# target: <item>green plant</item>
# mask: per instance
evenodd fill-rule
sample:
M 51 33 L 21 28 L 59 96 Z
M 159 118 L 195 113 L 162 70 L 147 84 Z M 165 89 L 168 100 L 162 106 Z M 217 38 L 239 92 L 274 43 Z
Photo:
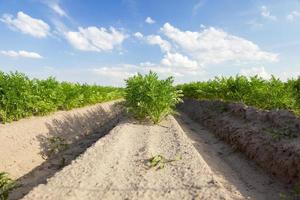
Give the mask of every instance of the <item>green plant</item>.
M 129 112 L 133 114 L 136 118 L 140 120 L 149 119 L 153 122 L 156 123 L 160 122 L 163 118 L 169 114 L 173 113 L 173 109 L 177 103 L 181 102 L 181 91 L 174 88 L 172 84 L 173 84 L 173 79 L 174 78 L 170 77 L 164 80 L 159 80 L 157 74 L 150 71 L 150 73 L 144 76 L 140 74 L 134 76 L 126 80 L 125 99 L 125 104 Z
M 152 157 L 149 159 L 150 167 L 152 168 L 154 168 L 158 167 L 158 169 L 161 169 L 165 167 L 166 159 L 161 155 L 157 155 Z
M 58 136 L 52 136 L 54 137 L 47 138 L 48 143 L 47 154 L 49 156 L 51 156 L 56 154 L 67 149 L 68 149 L 68 144 L 65 139 Z
M 295 185 L 294 190 L 296 194 L 298 198 L 299 196 L 300 198 L 300 182 L 299 182 Z
M 298 200 L 300 197 L 300 182 L 298 182 L 294 187 L 294 188 L 293 192 L 289 194 L 279 193 L 279 196 L 280 200 Z
M 16 182 L 10 178 L 9 177 L 7 173 L 5 172 L 1 172 L 0 175 L 0 200 L 7 200 L 9 196 L 9 194 L 16 186 Z
M 44 115 L 59 110 L 68 110 L 79 107 L 121 98 L 123 97 L 123 89 L 121 88 L 107 87 L 75 83 L 63 82 L 59 82 L 52 77 L 44 80 L 34 79 L 30 79 L 24 74 L 18 72 L 10 73 L 5 73 L 0 71 L 0 122 L 6 123 L 26 117 L 34 115 Z
M 166 159 L 164 156 L 160 155 L 156 155 L 152 157 L 149 160 L 149 164 L 150 168 L 163 169 L 167 163 L 168 163 L 180 160 L 182 159 L 181 156 L 177 155 L 175 159 Z
M 233 77 L 217 77 L 211 80 L 203 82 L 196 82 L 179 85 L 176 87 L 182 90 L 185 97 L 198 99 L 219 100 L 230 102 L 241 102 L 249 106 L 254 106 L 258 108 L 266 110 L 275 109 L 287 109 L 299 114 L 300 114 L 300 77 L 295 80 L 291 80 L 284 82 L 274 77 L 268 80 L 256 76 L 248 78 L 244 76 L 237 76 Z

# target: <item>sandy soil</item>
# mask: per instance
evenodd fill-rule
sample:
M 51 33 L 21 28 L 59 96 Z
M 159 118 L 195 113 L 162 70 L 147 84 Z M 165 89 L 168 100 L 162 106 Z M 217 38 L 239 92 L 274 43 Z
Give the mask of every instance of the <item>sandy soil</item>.
M 99 140 L 82 155 L 51 178 L 47 184 L 40 185 L 31 191 L 24 199 L 113 199 L 214 199 L 247 199 L 234 187 L 228 189 L 222 185 L 223 178 L 215 174 L 207 164 L 178 124 L 174 118 L 170 116 L 163 122 L 159 125 L 134 124 L 126 121 L 117 126 L 108 134 Z M 183 159 L 167 164 L 165 168 L 158 170 L 149 167 L 147 159 L 156 154 L 160 154 L 171 160 L 179 154 Z
M 280 199 L 280 193 L 292 197 L 291 191 L 282 183 L 274 177 L 266 174 L 264 170 L 257 166 L 254 162 L 250 160 L 242 153 L 233 149 L 232 146 L 226 143 L 198 123 L 196 123 L 183 113 L 180 114 L 176 119 L 184 131 L 191 140 L 194 146 L 203 157 L 204 159 L 218 177 L 222 177 L 219 180 L 226 189 L 230 190 L 237 190 L 245 197 L 249 199 L 262 200 L 275 200 Z
M 192 99 L 186 99 L 183 104 L 179 105 L 178 108 L 188 115 L 193 120 L 212 132 L 217 136 L 229 144 L 236 150 L 241 152 L 265 170 L 265 172 L 274 175 L 284 183 L 294 187 L 300 182 L 300 118 L 290 112 L 283 110 L 262 111 L 245 105 L 240 103 L 228 103 L 220 101 L 200 101 Z
M 190 119 L 184 114 L 174 117 L 170 116 L 159 125 L 141 124 L 123 117 L 121 107 L 111 102 L 67 112 L 60 112 L 48 117 L 40 117 L 22 120 L 11 124 L 2 125 L 11 135 L 4 137 L 0 134 L 6 141 L 16 146 L 5 145 L 0 147 L 7 155 L 0 154 L 4 159 L 0 166 L 10 172 L 15 174 L 22 186 L 11 193 L 10 199 L 54 199 L 191 199 L 249 199 L 262 200 L 269 199 L 280 200 L 279 193 L 291 196 L 288 188 L 266 173 L 253 162 L 237 151 L 228 144 L 216 137 L 216 135 Z M 40 154 L 43 150 L 43 138 L 50 136 L 59 135 L 67 139 L 71 144 L 68 149 L 43 161 Z M 182 159 L 166 164 L 165 169 L 157 170 L 149 167 L 148 158 L 159 154 L 171 160 L 181 155 Z M 12 160 L 16 160 L 10 167 L 4 168 Z M 7 134 L 2 128 L 0 133 Z M 12 130 L 18 130 L 15 134 Z M 60 163 L 63 157 L 64 163 Z M 34 162 L 29 162 L 35 158 Z M 120 121 L 119 125 L 114 127 Z
M 120 109 L 115 106 L 115 102 L 109 102 L 107 103 L 99 104 L 69 111 L 61 111 L 45 117 L 33 117 L 6 124 L 0 124 L 0 139 L 1 143 L 0 148 L 0 171 L 4 171 L 9 173 L 11 177 L 17 179 L 27 174 L 45 161 L 42 155 L 45 150 L 45 142 L 47 137 L 58 136 L 65 138 L 70 143 L 94 132 L 107 122 L 113 118 L 116 114 L 120 113 Z

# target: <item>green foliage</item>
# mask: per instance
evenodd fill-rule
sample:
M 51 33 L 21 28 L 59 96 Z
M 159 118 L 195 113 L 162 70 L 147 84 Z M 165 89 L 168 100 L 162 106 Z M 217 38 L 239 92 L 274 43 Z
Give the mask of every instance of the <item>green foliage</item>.
M 125 99 L 126 100 L 125 104 L 130 112 L 138 119 L 149 119 L 155 123 L 158 123 L 162 119 L 169 114 L 173 112 L 175 105 L 181 101 L 181 90 L 176 90 L 173 86 L 173 79 L 174 78 L 170 77 L 164 80 L 159 80 L 157 74 L 150 71 L 148 75 L 142 76 L 144 75 L 139 74 L 130 78 L 126 80 Z
M 293 80 L 289 80 L 287 84 L 292 88 L 292 92 L 294 97 L 295 97 L 296 106 L 299 108 L 300 108 L 300 77 L 297 78 L 299 79 Z
M 167 163 L 169 163 L 177 161 L 182 159 L 183 158 L 179 155 L 177 155 L 175 159 L 166 159 L 164 156 L 160 155 L 156 155 L 152 157 L 148 160 L 149 162 L 149 164 L 150 168 L 161 169 L 163 169 Z
M 279 199 L 282 200 L 296 200 L 300 199 L 300 182 L 299 182 L 297 183 L 296 183 L 294 187 L 294 191 L 292 193 L 288 194 L 280 193 L 279 195 Z
M 10 192 L 16 187 L 16 182 L 14 181 L 10 178 L 9 177 L 7 173 L 3 172 L 1 172 L 0 175 L 0 200 L 7 200 Z
M 166 159 L 161 155 L 157 155 L 155 156 L 154 156 L 149 159 L 149 163 L 151 168 L 163 169 L 165 167 Z
M 63 82 L 59 82 L 52 77 L 45 80 L 30 79 L 25 75 L 18 72 L 6 74 L 0 71 L 0 121 L 4 122 L 8 122 L 30 116 L 35 115 L 44 115 L 59 110 L 66 110 L 111 100 L 122 98 L 123 94 L 123 89 L 119 88 L 98 86 L 96 85 L 90 85 L 75 83 Z
M 296 80 L 290 80 L 286 82 L 282 82 L 274 77 L 268 80 L 263 79 L 256 76 L 248 78 L 244 76 L 234 76 L 236 77 L 223 78 L 225 77 L 212 79 L 206 82 L 197 82 L 176 86 L 180 89 L 183 90 L 184 96 L 189 98 L 204 99 L 214 99 L 232 102 L 241 102 L 247 105 L 252 106 L 263 109 L 287 109 L 299 113 L 300 107 L 300 77 Z
M 300 197 L 300 182 L 298 182 L 295 186 L 294 190 L 297 196 Z

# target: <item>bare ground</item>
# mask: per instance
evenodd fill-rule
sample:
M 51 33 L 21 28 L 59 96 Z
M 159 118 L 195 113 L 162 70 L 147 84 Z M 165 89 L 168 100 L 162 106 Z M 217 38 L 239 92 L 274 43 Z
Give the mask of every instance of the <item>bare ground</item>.
M 6 168 L 15 174 L 22 186 L 12 192 L 10 199 L 18 199 L 24 197 L 24 199 L 123 199 L 253 199 L 257 200 L 280 199 L 279 194 L 289 195 L 290 191 L 287 185 L 282 184 L 273 177 L 266 173 L 252 161 L 218 138 L 212 133 L 182 113 L 175 118 L 170 116 L 159 125 L 141 124 L 131 120 L 125 119 L 117 126 L 105 135 L 122 117 L 119 110 L 112 107 L 113 102 L 72 111 L 56 113 L 52 116 L 27 119 L 11 124 L 1 125 L 0 133 L 6 137 L 6 142 L 14 142 L 15 147 L 6 144 L 0 147 L 0 151 L 5 151 L 6 155 L 0 164 L 1 170 L 12 160 L 16 160 Z M 39 132 L 43 138 L 49 135 L 61 135 L 72 142 L 69 149 L 42 162 L 34 162 L 30 163 L 30 159 L 41 158 L 41 140 L 34 140 Z M 171 160 L 181 155 L 182 159 L 167 164 L 164 169 L 156 170 L 149 167 L 149 158 L 159 154 Z M 23 131 L 30 133 L 21 140 Z M 30 137 L 34 142 L 27 144 Z M 20 131 L 14 134 L 13 129 Z M 64 164 L 61 163 L 61 158 L 64 158 Z M 26 167 L 31 165 L 31 171 Z
M 198 151 L 217 176 L 222 178 L 219 179 L 223 186 L 230 191 L 235 190 L 239 191 L 243 196 L 249 199 L 262 200 L 273 200 L 280 199 L 280 195 L 292 196 L 289 187 L 281 182 L 271 175 L 266 173 L 264 170 L 257 166 L 254 162 L 250 160 L 242 153 L 233 149 L 230 145 L 226 143 L 199 124 L 190 119 L 186 114 L 181 113 L 176 118 L 181 127 L 190 139 L 191 139 L 194 146 Z
M 152 199 L 255 199 L 259 200 L 270 199 L 279 199 L 279 193 L 288 193 L 287 189 L 271 177 L 265 174 L 242 155 L 233 151 L 231 147 L 216 138 L 210 133 L 183 115 L 177 118 L 179 125 L 173 117 L 169 117 L 159 125 L 136 124 L 126 121 L 117 126 L 107 135 L 98 141 L 75 161 L 51 178 L 46 185 L 40 185 L 28 194 L 24 199 Z M 149 167 L 148 158 L 158 154 L 170 159 L 180 155 L 183 159 L 167 164 L 164 169 L 158 170 Z
M 122 123 L 116 127 L 107 135 L 97 142 L 75 161 L 51 178 L 46 185 L 41 185 L 37 187 L 27 195 L 24 199 L 127 199 L 246 199 L 235 189 L 228 190 L 224 188 L 219 179 L 207 164 L 186 136 L 174 118 L 170 116 L 164 122 L 159 125 L 154 125 L 137 124 L 126 122 Z M 178 155 L 182 156 L 182 159 L 168 164 L 162 170 L 157 170 L 149 168 L 147 159 L 156 154 L 160 154 L 170 159 L 174 158 Z

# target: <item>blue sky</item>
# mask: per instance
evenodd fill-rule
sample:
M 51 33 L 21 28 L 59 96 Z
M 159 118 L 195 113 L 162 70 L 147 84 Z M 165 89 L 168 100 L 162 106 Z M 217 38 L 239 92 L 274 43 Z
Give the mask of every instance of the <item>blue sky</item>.
M 209 79 L 218 76 L 227 76 L 239 74 L 249 76 L 257 74 L 267 79 L 272 74 L 284 80 L 300 75 L 299 57 L 300 51 L 300 0 L 288 0 L 284 1 L 272 0 L 265 1 L 251 0 L 247 1 L 239 0 L 163 0 L 76 0 L 0 0 L 0 70 L 7 72 L 16 70 L 25 73 L 31 77 L 43 78 L 54 76 L 59 80 L 93 83 L 105 85 L 124 85 L 124 79 L 138 72 L 146 73 L 150 70 L 157 72 L 162 78 L 174 76 L 177 83 Z

